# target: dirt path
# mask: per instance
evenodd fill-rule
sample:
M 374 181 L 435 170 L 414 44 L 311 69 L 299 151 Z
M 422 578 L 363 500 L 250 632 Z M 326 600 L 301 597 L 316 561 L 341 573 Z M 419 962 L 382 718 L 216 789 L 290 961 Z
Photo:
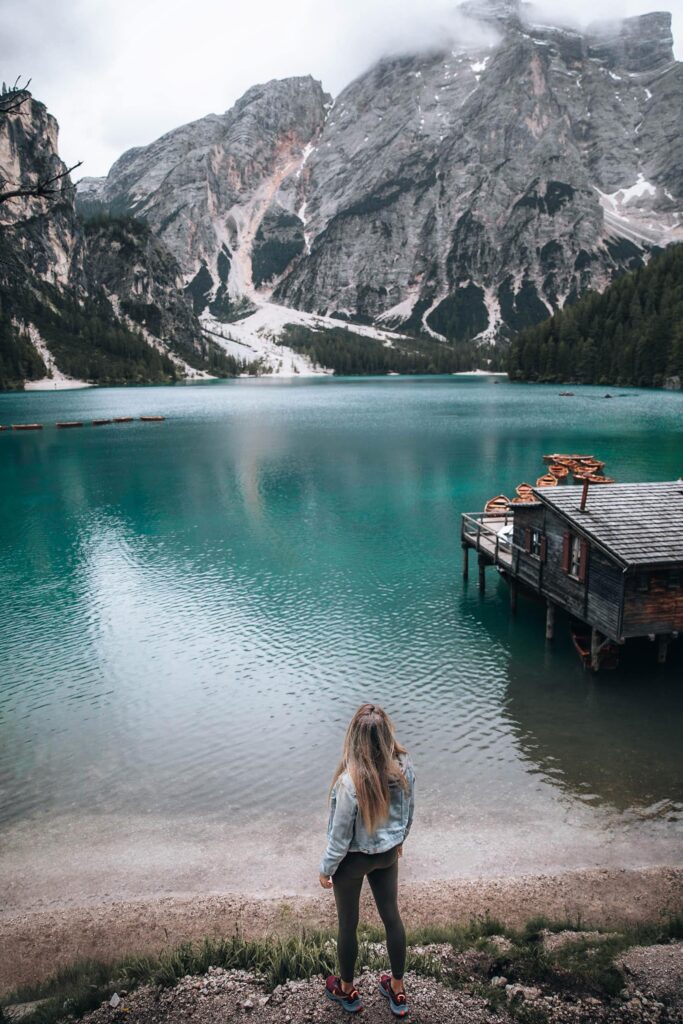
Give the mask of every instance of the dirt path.
M 283 935 L 307 927 L 333 927 L 335 923 L 333 897 L 322 890 L 314 895 L 258 899 L 233 892 L 197 896 L 182 894 L 122 902 L 106 901 L 81 905 L 72 904 L 35 912 L 0 914 L 0 992 L 6 992 L 20 984 L 48 977 L 59 967 L 85 956 L 111 960 L 132 952 L 155 952 L 184 940 L 239 933 L 248 938 L 276 932 Z M 561 874 L 404 884 L 402 891 L 402 908 L 408 929 L 428 924 L 465 922 L 487 914 L 510 926 L 523 925 L 531 916 L 541 915 L 609 927 L 628 922 L 656 920 L 683 907 L 683 868 L 663 867 L 639 870 L 613 869 L 573 871 Z M 363 914 L 365 920 L 378 921 L 365 895 Z

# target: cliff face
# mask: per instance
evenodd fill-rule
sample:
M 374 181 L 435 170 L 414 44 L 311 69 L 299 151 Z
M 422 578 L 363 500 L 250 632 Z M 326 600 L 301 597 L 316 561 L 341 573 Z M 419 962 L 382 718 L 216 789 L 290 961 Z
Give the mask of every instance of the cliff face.
M 68 177 L 56 184 L 57 192 L 53 198 L 16 198 L 0 203 L 0 233 L 5 244 L 12 247 L 18 259 L 23 255 L 36 274 L 46 281 L 62 286 L 82 283 L 83 251 L 74 205 L 75 190 Z M 0 114 L 0 178 L 10 187 L 27 187 L 36 185 L 38 181 L 64 172 L 66 167 L 58 156 L 58 125 L 44 105 L 28 95 L 12 113 Z
M 502 335 L 543 318 L 588 288 L 602 289 L 617 272 L 637 264 L 649 248 L 683 238 L 683 68 L 673 60 L 669 14 L 654 14 L 578 33 L 523 23 L 513 4 L 500 4 L 490 13 L 502 40 L 488 51 L 452 52 L 385 61 L 351 84 L 338 98 L 317 145 L 306 163 L 300 218 L 305 222 L 307 254 L 295 260 L 275 290 L 280 300 L 295 306 L 417 327 L 453 338 Z
M 264 220 L 283 181 L 297 174 L 310 143 L 320 134 L 330 100 L 319 83 L 307 77 L 270 82 L 250 89 L 226 114 L 209 116 L 171 132 L 149 146 L 128 151 L 113 166 L 106 179 L 86 179 L 79 189 L 79 204 L 88 209 L 104 208 L 116 213 L 124 211 L 145 219 L 179 262 L 198 313 L 210 305 L 218 318 L 230 317 L 234 300 L 255 298 L 252 261 L 256 259 L 260 274 L 273 263 L 284 267 L 302 246 L 291 248 L 288 228 L 302 228 L 298 221 L 288 225 L 277 211 Z
M 92 224 L 84 223 L 75 208 L 75 189 L 68 176 L 56 183 L 54 195 L 47 198 L 19 197 L 0 203 L 0 386 L 18 386 L 24 378 L 41 378 L 49 367 L 70 375 L 111 382 L 201 375 L 210 365 L 219 371 L 227 369 L 210 356 L 214 347 L 203 335 L 175 259 L 145 225 L 129 220 L 102 218 Z M 0 114 L 0 177 L 8 188 L 27 187 L 67 170 L 58 155 L 57 123 L 44 106 L 29 95 L 13 110 Z M 134 353 L 129 361 L 124 352 Z

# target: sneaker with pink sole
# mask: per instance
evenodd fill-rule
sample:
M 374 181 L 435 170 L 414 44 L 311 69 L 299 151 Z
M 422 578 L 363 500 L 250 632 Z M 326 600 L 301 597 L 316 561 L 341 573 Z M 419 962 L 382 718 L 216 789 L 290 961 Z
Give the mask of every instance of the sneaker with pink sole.
M 362 1000 L 359 993 L 354 987 L 348 993 L 343 990 L 341 984 L 341 979 L 331 975 L 327 977 L 325 993 L 329 1000 L 339 1003 L 346 1012 L 354 1013 L 362 1010 L 363 1006 Z
M 384 996 L 388 999 L 390 1008 L 393 1015 L 397 1017 L 403 1017 L 407 1015 L 409 1011 L 405 992 L 395 993 L 391 985 L 391 975 L 385 974 L 380 977 L 380 990 Z

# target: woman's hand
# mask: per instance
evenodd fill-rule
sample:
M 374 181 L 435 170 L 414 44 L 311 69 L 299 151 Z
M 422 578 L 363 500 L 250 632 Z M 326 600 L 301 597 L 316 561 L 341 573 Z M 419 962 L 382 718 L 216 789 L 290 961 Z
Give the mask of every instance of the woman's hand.
M 331 889 L 333 884 L 331 877 L 327 875 L 321 874 L 319 876 L 320 885 L 325 889 Z

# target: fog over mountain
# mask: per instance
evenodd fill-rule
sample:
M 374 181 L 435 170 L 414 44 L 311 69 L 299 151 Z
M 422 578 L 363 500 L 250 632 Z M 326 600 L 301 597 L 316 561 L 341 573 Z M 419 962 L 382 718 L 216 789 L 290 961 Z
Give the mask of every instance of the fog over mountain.
M 283 5 L 274 0 L 259 0 L 250 4 L 226 4 L 218 0 L 200 0 L 189 17 L 186 3 L 175 0 L 64 0 L 51 5 L 42 0 L 4 0 L 0 41 L 0 62 L 4 79 L 13 81 L 19 73 L 33 78 L 34 91 L 59 118 L 61 154 L 69 164 L 83 159 L 85 175 L 104 174 L 124 149 L 145 144 L 178 125 L 212 112 L 223 113 L 253 84 L 275 78 L 312 74 L 333 96 L 384 55 L 465 44 L 469 31 L 450 0 L 344 0 L 295 0 Z M 641 14 L 653 9 L 648 0 L 578 0 L 570 5 L 554 0 L 540 5 L 540 18 L 554 24 L 585 26 L 594 19 Z M 683 55 L 683 5 L 679 0 L 666 6 L 672 13 L 675 54 Z

